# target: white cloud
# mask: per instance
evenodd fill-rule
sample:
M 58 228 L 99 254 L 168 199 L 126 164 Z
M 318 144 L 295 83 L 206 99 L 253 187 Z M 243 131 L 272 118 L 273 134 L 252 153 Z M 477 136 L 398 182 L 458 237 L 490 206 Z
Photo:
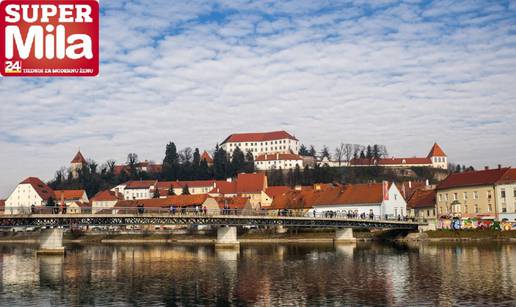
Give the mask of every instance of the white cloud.
M 485 7 L 479 2 L 437 2 L 424 10 L 419 6 L 384 1 L 375 8 L 362 0 L 347 4 L 311 1 L 258 1 L 248 2 L 222 1 L 217 4 L 201 1 L 175 2 L 171 6 L 169 1 L 110 1 L 102 4 L 104 10 L 101 33 L 102 62 L 100 78 L 87 79 L 1 79 L 0 84 L 0 170 L 0 196 L 6 197 L 17 182 L 30 175 L 49 179 L 55 170 L 69 162 L 78 147 L 89 157 L 101 162 L 111 158 L 123 162 L 128 152 L 137 152 L 142 159 L 161 160 L 166 142 L 175 141 L 179 147 L 192 146 L 209 149 L 233 132 L 287 129 L 307 144 L 335 146 L 341 142 L 386 144 L 394 155 L 424 155 L 435 140 L 441 143 L 451 160 L 480 167 L 484 164 L 516 164 L 516 147 L 514 143 L 516 96 L 515 12 L 501 7 Z

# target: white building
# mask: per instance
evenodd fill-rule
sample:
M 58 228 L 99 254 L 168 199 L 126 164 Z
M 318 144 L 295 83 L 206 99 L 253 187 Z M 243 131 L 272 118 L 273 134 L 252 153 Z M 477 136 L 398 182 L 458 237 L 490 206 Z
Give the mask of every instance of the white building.
M 516 169 L 512 168 L 507 170 L 500 180 L 498 180 L 495 186 L 495 192 L 496 198 L 495 202 L 497 207 L 499 220 L 507 219 L 510 221 L 516 221 Z
M 265 154 L 259 155 L 255 158 L 254 163 L 257 170 L 286 169 L 294 169 L 297 164 L 302 170 L 303 166 L 303 159 L 299 155 L 291 153 L 277 153 L 275 154 Z
M 124 200 L 128 200 L 147 199 L 153 198 L 156 187 L 157 181 L 155 180 L 143 180 L 141 181 L 129 181 L 123 184 L 121 184 L 110 190 L 114 192 L 122 194 L 124 199 Z
M 350 212 L 359 215 L 363 213 L 368 216 L 372 212 L 377 219 L 379 217 L 384 218 L 386 217 L 391 218 L 403 217 L 407 215 L 407 203 L 398 189 L 395 184 L 391 184 L 386 182 L 382 183 L 346 185 L 332 189 L 322 190 L 313 205 L 313 208 L 309 211 L 308 215 L 313 216 L 313 209 L 318 214 L 323 214 L 327 211 L 339 212 L 342 214 L 346 214 Z
M 46 206 L 47 202 L 50 198 L 54 198 L 54 191 L 38 178 L 34 177 L 29 177 L 18 184 L 14 190 L 7 199 L 5 203 L 5 214 L 16 214 L 26 212 L 26 213 L 30 212 L 32 206 L 39 207 Z
M 99 192 L 91 199 L 92 213 L 96 213 L 104 209 L 109 209 L 113 208 L 116 204 L 118 200 L 122 199 L 122 195 L 115 192 L 108 190 L 104 190 L 106 191 L 101 191 Z
M 231 155 L 237 146 L 244 154 L 250 150 L 255 158 L 259 155 L 267 153 L 267 154 L 280 153 L 293 153 L 297 154 L 299 150 L 299 140 L 285 131 L 275 131 L 271 132 L 249 133 L 230 134 L 220 145 L 224 150 Z
M 206 194 L 212 190 L 216 185 L 215 180 L 194 180 L 192 181 L 164 181 L 158 182 L 156 186 L 159 191 L 160 197 L 164 197 L 168 196 L 168 193 L 171 187 L 174 191 L 174 195 L 179 195 L 183 194 L 183 190 L 188 187 L 189 194 L 193 195 L 202 194 Z

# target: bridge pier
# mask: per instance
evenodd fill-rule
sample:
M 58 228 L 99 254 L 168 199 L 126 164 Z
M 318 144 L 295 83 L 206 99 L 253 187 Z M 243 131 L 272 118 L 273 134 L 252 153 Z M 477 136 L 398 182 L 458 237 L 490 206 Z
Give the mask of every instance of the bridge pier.
M 215 247 L 220 248 L 239 248 L 240 243 L 239 242 L 237 238 L 237 228 L 235 227 L 219 227 L 217 230 L 217 239 L 215 245 Z
M 63 235 L 64 231 L 60 228 L 53 228 L 49 229 L 46 229 L 42 231 L 39 241 L 40 241 L 40 247 L 37 251 L 37 254 L 64 254 L 65 250 L 63 244 Z
M 340 229 L 337 229 L 335 234 L 334 243 L 354 243 L 356 242 L 356 238 L 353 237 L 353 229 L 351 228 L 344 228 Z

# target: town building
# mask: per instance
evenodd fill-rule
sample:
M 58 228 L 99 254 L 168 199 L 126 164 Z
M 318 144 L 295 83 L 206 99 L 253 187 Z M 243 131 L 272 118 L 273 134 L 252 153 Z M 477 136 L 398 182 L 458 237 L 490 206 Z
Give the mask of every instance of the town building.
M 184 189 L 188 189 L 189 194 L 194 194 L 192 195 L 201 194 L 206 194 L 214 188 L 216 184 L 214 180 L 196 180 L 192 181 L 161 181 L 157 183 L 157 188 L 159 192 L 160 197 L 167 197 L 173 189 L 173 195 L 179 195 L 183 194 Z
M 366 158 L 353 158 L 349 163 L 350 166 L 357 167 L 367 167 L 372 166 L 393 167 L 403 168 L 414 167 L 429 167 L 443 169 L 448 169 L 448 163 L 446 155 L 440 146 L 435 142 L 430 151 L 426 157 L 412 157 L 398 158 L 396 157 L 375 159 L 375 158 L 370 159 Z
M 31 211 L 32 206 L 37 207 L 46 206 L 48 199 L 54 199 L 54 191 L 37 177 L 28 177 L 17 185 L 14 190 L 6 200 L 5 207 L 5 214 L 10 214 L 27 213 Z
M 125 183 L 119 185 L 110 190 L 114 192 L 122 194 L 124 199 L 126 200 L 149 199 L 154 197 L 154 192 L 156 188 L 157 182 L 156 180 L 142 180 L 140 181 L 129 181 Z
M 78 178 L 79 176 L 79 171 L 87 164 L 86 160 L 80 151 L 81 150 L 79 150 L 74 157 L 70 163 L 70 170 L 73 178 Z
M 201 162 L 202 160 L 206 161 L 208 166 L 212 166 L 214 162 L 213 159 L 210 154 L 206 151 L 204 151 L 201 156 Z
M 448 176 L 437 187 L 437 217 L 449 217 L 469 218 L 474 217 L 493 218 L 498 218 L 500 203 L 501 200 L 495 195 L 498 190 L 501 199 L 502 188 L 496 189 L 497 185 L 510 168 L 500 168 L 494 169 L 487 169 L 479 171 L 469 171 L 461 173 L 453 173 Z M 504 181 L 503 187 L 507 201 L 507 190 L 504 189 L 511 185 Z
M 150 174 L 156 174 L 161 173 L 162 169 L 162 164 L 157 164 L 153 162 L 145 160 L 146 161 L 136 163 L 134 169 L 138 172 L 146 172 Z M 127 173 L 128 174 L 130 170 L 130 166 L 126 165 L 115 165 L 114 168 L 114 174 L 118 176 L 119 175 L 123 172 Z
M 299 155 L 291 153 L 277 153 L 273 154 L 261 154 L 257 156 L 254 161 L 255 168 L 258 170 L 284 169 L 294 169 L 297 165 L 301 170 L 303 167 L 303 159 Z
M 516 169 L 511 167 L 496 183 L 495 190 L 496 200 L 495 198 L 499 215 L 498 218 L 501 220 L 506 219 L 510 221 L 516 221 Z
M 351 214 L 356 216 L 373 214 L 377 218 L 401 218 L 407 216 L 407 206 L 406 202 L 395 184 L 390 184 L 386 182 L 382 183 L 341 185 L 330 185 L 316 184 L 313 189 L 301 189 L 293 190 L 277 195 L 270 206 L 265 208 L 273 214 L 278 214 L 283 210 L 289 210 L 293 215 L 306 216 L 317 216 L 324 215 L 328 212 L 334 212 L 339 215 L 344 215 Z
M 285 153 L 291 153 L 298 154 L 299 148 L 299 140 L 292 135 L 285 131 L 274 131 L 270 132 L 246 133 L 230 134 L 220 145 L 230 156 L 237 147 L 245 154 L 249 151 L 252 153 L 254 158 L 260 155 L 266 154 Z
M 244 197 L 249 199 L 253 209 L 258 209 L 266 205 L 270 204 L 272 200 L 265 192 L 268 187 L 268 183 L 266 175 L 263 173 L 251 173 L 253 174 L 239 173 L 235 181 L 216 181 L 215 186 L 209 193 L 210 196 L 219 197 Z
M 419 219 L 423 219 L 429 221 L 431 220 L 433 225 L 435 225 L 436 215 L 436 189 L 419 189 L 414 191 L 411 196 L 408 200 L 407 204 L 409 212 L 409 216 Z
M 62 201 L 67 206 L 74 203 L 88 203 L 89 201 L 88 197 L 85 190 L 54 190 L 54 194 L 53 198 L 55 199 L 56 203 L 60 204 Z
M 104 190 L 97 193 L 91 200 L 92 213 L 96 213 L 104 209 L 108 209 L 112 208 L 116 205 L 117 201 L 123 199 L 123 195 L 117 193 L 113 191 L 108 190 Z

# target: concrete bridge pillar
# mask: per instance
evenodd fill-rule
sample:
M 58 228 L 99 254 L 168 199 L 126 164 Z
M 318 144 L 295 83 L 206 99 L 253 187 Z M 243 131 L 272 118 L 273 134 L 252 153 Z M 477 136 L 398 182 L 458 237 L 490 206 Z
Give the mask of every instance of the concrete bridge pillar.
M 39 254 L 64 254 L 65 250 L 63 244 L 63 235 L 64 231 L 60 228 L 52 228 L 50 229 L 46 229 L 42 231 L 40 238 L 40 247 L 37 252 Z
M 342 229 L 337 229 L 335 235 L 334 242 L 337 243 L 354 243 L 356 242 L 356 238 L 353 237 L 353 232 L 352 228 L 344 228 Z
M 217 247 L 228 248 L 238 248 L 240 243 L 239 242 L 237 238 L 237 228 L 235 227 L 219 227 L 217 230 L 217 238 L 215 246 Z

